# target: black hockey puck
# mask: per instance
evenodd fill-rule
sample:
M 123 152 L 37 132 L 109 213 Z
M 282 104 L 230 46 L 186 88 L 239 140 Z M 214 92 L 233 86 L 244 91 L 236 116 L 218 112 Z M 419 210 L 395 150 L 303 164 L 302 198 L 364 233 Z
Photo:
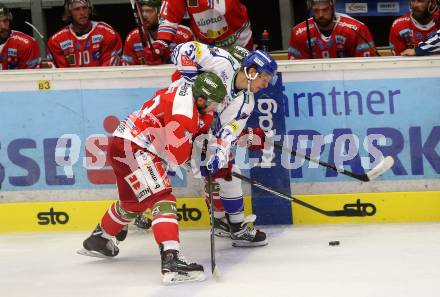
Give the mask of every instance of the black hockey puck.
M 329 244 L 331 246 L 337 246 L 341 243 L 338 241 L 330 241 Z

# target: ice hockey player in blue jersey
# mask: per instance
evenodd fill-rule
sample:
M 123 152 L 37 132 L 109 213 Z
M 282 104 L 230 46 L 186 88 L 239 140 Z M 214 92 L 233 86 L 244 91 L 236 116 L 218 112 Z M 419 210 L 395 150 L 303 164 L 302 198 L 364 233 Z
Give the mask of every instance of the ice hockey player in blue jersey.
M 267 244 L 266 233 L 256 229 L 251 225 L 256 220 L 256 215 L 244 216 L 244 207 L 243 192 L 240 180 L 230 175 L 231 170 L 239 172 L 239 168 L 233 166 L 234 160 L 232 152 L 237 143 L 246 142 L 250 149 L 260 149 L 264 147 L 265 133 L 259 128 L 246 128 L 247 121 L 252 113 L 255 105 L 254 93 L 266 88 L 275 81 L 277 73 L 277 64 L 269 54 L 259 50 L 248 53 L 241 62 L 237 60 L 238 55 L 231 55 L 228 51 L 196 42 L 189 42 L 177 46 L 172 55 L 173 62 L 182 78 L 174 83 L 179 84 L 185 81 L 192 81 L 200 74 L 206 71 L 214 72 L 221 78 L 227 89 L 227 95 L 223 103 L 218 106 L 214 120 L 215 124 L 211 126 L 211 133 L 215 140 L 209 145 L 205 165 L 200 168 L 201 175 L 206 177 L 210 172 L 214 179 L 213 187 L 215 226 L 216 235 L 231 237 L 233 246 L 261 246 Z M 209 191 L 206 184 L 205 192 Z

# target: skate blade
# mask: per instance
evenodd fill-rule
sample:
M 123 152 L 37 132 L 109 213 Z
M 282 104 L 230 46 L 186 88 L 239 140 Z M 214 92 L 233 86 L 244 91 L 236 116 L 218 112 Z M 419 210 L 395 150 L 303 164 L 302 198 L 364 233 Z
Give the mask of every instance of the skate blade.
M 226 231 L 218 229 L 214 229 L 214 232 L 215 236 L 220 237 L 230 238 L 230 233 Z
M 77 254 L 85 256 L 100 258 L 109 259 L 114 257 L 112 257 L 106 256 L 102 254 L 95 251 L 90 251 L 85 249 L 81 249 L 77 251 Z
M 193 272 L 189 272 L 186 274 L 180 274 L 177 272 L 168 272 L 163 275 L 163 283 L 167 285 L 177 284 L 182 283 L 189 282 L 204 281 L 205 279 L 205 275 L 203 271 L 191 271 Z
M 232 245 L 234 247 L 254 247 L 265 246 L 268 244 L 267 240 L 262 241 L 258 242 L 251 242 L 243 240 L 233 240 Z

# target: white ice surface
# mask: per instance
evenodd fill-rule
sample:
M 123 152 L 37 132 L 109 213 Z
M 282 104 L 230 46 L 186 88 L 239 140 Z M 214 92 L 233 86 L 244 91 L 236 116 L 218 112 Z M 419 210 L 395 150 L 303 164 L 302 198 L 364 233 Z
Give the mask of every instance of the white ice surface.
M 217 262 L 222 274 L 221 282 L 216 282 L 210 274 L 209 237 L 208 230 L 181 231 L 181 239 L 185 256 L 204 265 L 207 277 L 205 282 L 168 286 L 162 286 L 158 251 L 151 232 L 144 233 L 139 231 L 131 232 L 125 241 L 120 244 L 120 254 L 114 259 L 100 259 L 77 255 L 75 251 L 81 247 L 82 241 L 90 232 L 23 234 L 0 234 L 0 297 L 121 297 L 166 296 L 173 297 L 194 296 L 251 297 L 306 296 L 365 297 L 383 296 L 389 297 L 440 296 L 440 223 L 414 223 L 410 224 L 335 225 L 267 227 L 261 228 L 268 232 L 269 246 L 257 248 L 232 248 L 228 239 L 217 239 Z M 328 241 L 340 240 L 340 246 L 329 246 Z

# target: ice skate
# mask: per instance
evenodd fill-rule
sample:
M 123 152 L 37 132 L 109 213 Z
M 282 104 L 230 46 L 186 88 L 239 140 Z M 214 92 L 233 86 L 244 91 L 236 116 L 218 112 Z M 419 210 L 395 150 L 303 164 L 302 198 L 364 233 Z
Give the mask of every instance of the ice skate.
M 171 284 L 187 282 L 200 281 L 205 280 L 205 276 L 203 266 L 195 263 L 188 263 L 181 253 L 176 250 L 167 250 L 161 252 L 162 265 L 161 269 L 163 276 L 163 282 L 166 284 Z
M 128 232 L 128 225 L 125 225 L 119 233 L 115 236 L 116 240 L 116 244 L 118 244 L 126 239 Z
M 96 228 L 91 235 L 91 236 L 84 240 L 83 245 L 84 249 L 77 251 L 78 254 L 83 255 L 94 257 L 106 258 L 110 258 L 114 257 L 119 253 L 119 249 L 112 240 L 104 237 L 103 236 L 104 233 L 99 224 L 98 224 Z
M 255 215 L 251 215 L 246 217 L 244 221 L 240 223 L 233 223 L 229 222 L 230 230 L 230 234 L 232 241 L 232 245 L 235 247 L 250 247 L 263 246 L 268 244 L 265 233 L 261 231 L 254 228 L 252 224 L 255 221 L 256 217 Z
M 231 237 L 230 232 L 230 228 L 226 218 L 224 217 L 222 218 L 214 218 L 214 234 L 219 237 L 225 237 L 229 238 Z

